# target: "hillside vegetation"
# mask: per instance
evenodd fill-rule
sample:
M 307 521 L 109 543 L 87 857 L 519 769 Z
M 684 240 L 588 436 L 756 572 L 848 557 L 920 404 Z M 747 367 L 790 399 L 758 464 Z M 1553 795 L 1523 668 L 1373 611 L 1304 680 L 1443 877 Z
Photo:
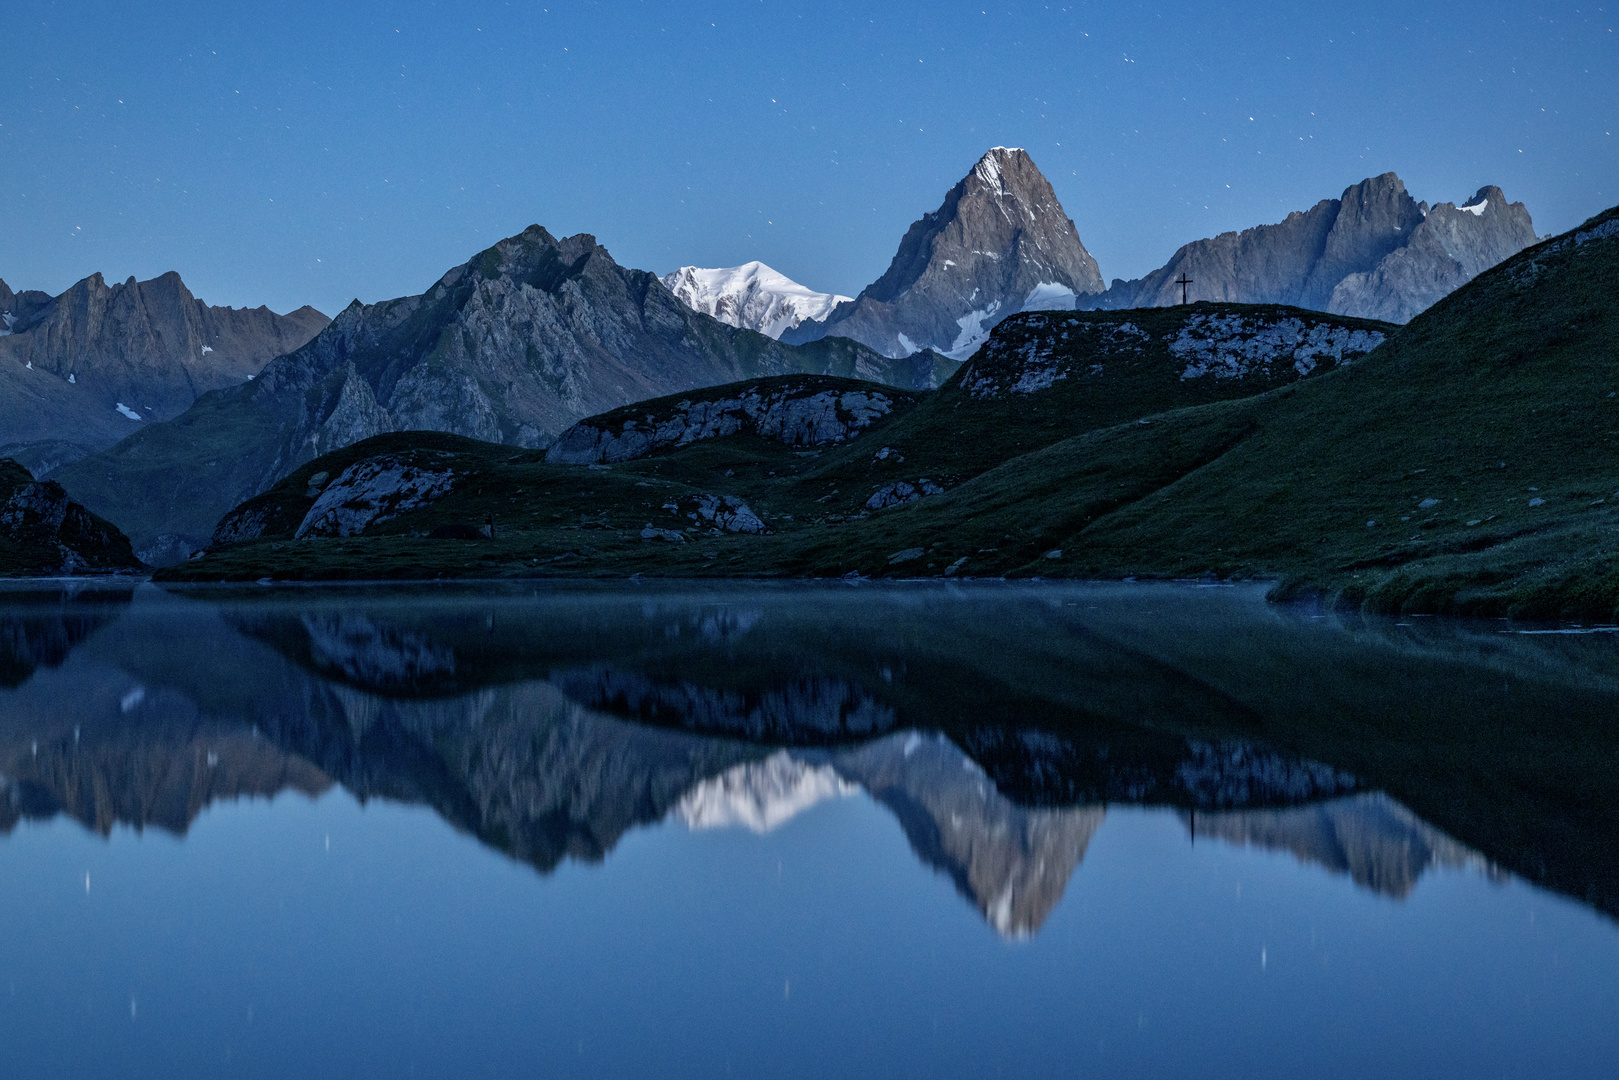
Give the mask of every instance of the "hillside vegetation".
M 437 445 L 442 468 L 464 472 L 437 495 L 342 538 L 293 538 L 319 492 L 308 477 L 425 445 L 418 434 L 389 435 L 309 464 L 262 498 L 284 504 L 280 530 L 226 545 L 171 573 L 187 579 L 551 574 L 1167 577 L 1280 578 L 1284 597 L 1317 592 L 1369 609 L 1610 618 L 1619 604 L 1619 328 L 1609 282 L 1619 270 L 1619 210 L 1611 211 L 1482 275 L 1402 329 L 1288 309 L 1213 304 L 1137 312 L 1028 314 L 1004 322 L 988 345 L 939 391 L 831 445 L 791 445 L 745 433 L 667 448 L 611 465 L 561 465 L 468 441 Z M 725 521 L 728 503 L 741 504 L 758 528 Z M 451 525 L 493 537 L 443 539 Z

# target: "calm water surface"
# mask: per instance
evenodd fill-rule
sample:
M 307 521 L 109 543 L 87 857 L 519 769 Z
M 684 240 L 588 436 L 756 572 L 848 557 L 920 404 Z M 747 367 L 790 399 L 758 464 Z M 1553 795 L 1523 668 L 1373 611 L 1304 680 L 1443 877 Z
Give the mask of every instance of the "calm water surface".
M 1608 1077 L 1619 1071 L 1619 641 L 1607 633 L 1524 634 L 1508 624 L 1364 620 L 1266 605 L 1259 590 L 1170 586 L 281 589 L 191 592 L 35 583 L 0 591 L 0 1061 L 14 1077 L 1221 1076 Z

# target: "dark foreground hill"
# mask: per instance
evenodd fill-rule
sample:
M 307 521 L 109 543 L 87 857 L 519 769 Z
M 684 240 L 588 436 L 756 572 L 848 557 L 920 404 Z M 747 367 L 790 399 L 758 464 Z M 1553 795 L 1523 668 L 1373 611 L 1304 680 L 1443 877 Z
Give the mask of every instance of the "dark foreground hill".
M 138 571 L 146 569 L 133 554 L 129 540 L 114 526 L 69 499 L 59 483 L 35 480 L 27 470 L 11 459 L 0 459 L 0 576 L 31 576 Z
M 850 340 L 831 339 L 795 348 L 687 309 L 653 274 L 622 267 L 588 234 L 559 239 L 535 225 L 448 272 L 423 294 L 370 305 L 353 304 L 304 347 L 275 360 L 251 383 L 205 395 L 179 418 L 141 430 L 116 446 L 61 470 L 56 478 L 86 505 L 121 525 L 151 561 L 201 545 L 225 510 L 265 489 L 306 461 L 376 434 L 407 430 L 443 431 L 519 447 L 541 447 L 579 418 L 636 400 L 756 376 L 804 371 L 851 376 L 915 388 L 933 387 L 956 366 L 931 354 L 891 361 Z
M 987 347 L 939 391 L 923 395 L 827 376 L 789 376 L 736 384 L 645 402 L 581 421 L 542 455 L 458 439 L 402 433 L 367 441 L 311 462 L 226 517 L 213 537 L 217 545 L 256 543 L 211 554 L 176 573 L 253 575 L 280 542 L 294 539 L 297 563 L 276 572 L 347 577 L 356 566 L 328 564 L 348 542 L 315 543 L 311 536 L 379 538 L 393 531 L 404 537 L 397 566 L 388 557 L 369 563 L 368 573 L 393 576 L 437 573 L 435 560 L 459 560 L 464 547 L 430 538 L 435 529 L 482 530 L 495 515 L 495 548 L 467 552 L 474 560 L 447 573 L 486 572 L 496 564 L 531 572 L 542 552 L 550 565 L 600 573 L 629 572 L 661 558 L 676 572 L 696 572 L 707 561 L 698 550 L 659 553 L 648 549 L 641 533 L 679 538 L 710 524 L 720 504 L 746 506 L 750 543 L 723 556 L 725 566 L 741 572 L 775 571 L 781 543 L 842 543 L 849 529 L 884 508 L 952 488 L 1010 460 L 1074 435 L 1178 407 L 1238 398 L 1310 377 L 1365 356 L 1393 327 L 1278 307 L 1196 305 L 1181 309 L 1130 313 L 1034 313 L 1007 321 Z M 740 536 L 733 508 L 719 529 Z
M 373 515 L 345 538 L 314 540 L 315 526 L 221 547 L 177 572 L 187 578 L 410 576 L 554 573 L 1151 576 L 1280 577 L 1287 595 L 1314 590 L 1378 609 L 1614 617 L 1619 595 L 1619 304 L 1606 284 L 1619 275 L 1619 207 L 1490 270 L 1357 359 L 1387 327 L 1283 310 L 1194 305 L 1160 312 L 1026 314 L 1013 320 L 939 392 L 839 440 L 786 442 L 724 425 L 613 464 L 607 456 L 568 466 L 467 444 L 447 448 L 438 471 L 467 473 L 389 518 Z M 272 493 L 304 527 L 325 483 L 354 461 L 315 462 Z M 635 418 L 623 415 L 586 422 L 564 442 L 599 446 Z M 350 449 L 377 462 L 410 450 L 409 439 Z M 390 483 L 355 474 L 341 497 L 377 502 L 361 488 Z

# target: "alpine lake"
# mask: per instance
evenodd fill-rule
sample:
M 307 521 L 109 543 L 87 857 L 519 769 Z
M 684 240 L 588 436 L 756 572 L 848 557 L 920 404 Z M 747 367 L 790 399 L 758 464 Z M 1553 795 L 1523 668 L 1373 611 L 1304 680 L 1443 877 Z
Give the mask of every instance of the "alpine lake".
M 1619 1074 L 1619 642 L 1611 628 L 1362 616 L 1267 603 L 1263 586 L 1019 583 L 529 584 L 165 587 L 143 582 L 26 581 L 0 592 L 0 1070 L 13 1077 L 1612 1077 Z

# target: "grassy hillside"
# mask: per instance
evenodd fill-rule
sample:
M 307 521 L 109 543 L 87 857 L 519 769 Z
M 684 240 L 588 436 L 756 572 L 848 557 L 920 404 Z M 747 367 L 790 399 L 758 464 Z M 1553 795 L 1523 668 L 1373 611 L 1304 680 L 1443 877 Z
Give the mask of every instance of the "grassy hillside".
M 1146 313 L 1044 313 L 1007 321 L 990 344 L 936 395 L 836 450 L 798 451 L 750 437 L 719 440 L 591 471 L 509 456 L 431 506 L 378 525 L 359 538 L 291 543 L 285 535 L 213 552 L 177 572 L 191 578 L 402 576 L 568 573 L 863 575 L 1160 576 L 1281 577 L 1285 596 L 1314 590 L 1377 609 L 1613 618 L 1619 603 L 1619 305 L 1607 284 L 1619 276 L 1619 208 L 1483 274 L 1352 364 L 1319 364 L 1308 379 L 1265 364 L 1224 380 L 1175 368 L 1185 360 L 1121 345 L 1124 322 L 1161 343 L 1178 331 L 1146 326 L 1148 317 L 1192 319 L 1194 308 Z M 739 496 L 775 530 L 771 535 L 716 534 L 685 519 L 685 500 L 706 492 Z M 928 479 L 945 492 L 873 512 L 864 504 L 883 483 Z M 427 541 L 424 534 L 446 521 L 483 521 L 492 512 L 504 523 L 491 541 Z M 643 526 L 682 530 L 691 542 L 641 538 Z M 1254 311 L 1207 308 L 1204 316 L 1254 315 Z

